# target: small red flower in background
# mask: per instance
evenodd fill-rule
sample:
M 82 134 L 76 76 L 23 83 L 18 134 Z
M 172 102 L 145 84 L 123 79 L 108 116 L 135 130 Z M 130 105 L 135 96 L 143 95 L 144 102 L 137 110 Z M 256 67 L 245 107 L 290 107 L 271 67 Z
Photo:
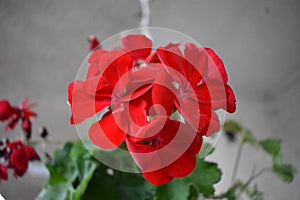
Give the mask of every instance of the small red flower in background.
M 39 156 L 33 148 L 25 144 L 21 141 L 19 140 L 15 140 L 17 141 L 9 142 L 10 141 L 2 142 L 1 140 L 0 149 L 0 158 L 3 162 L 4 163 L 0 164 L 1 169 L 0 176 L 0 181 L 3 180 L 7 180 L 8 178 L 7 173 L 7 169 L 9 168 L 14 170 L 14 176 L 16 177 L 20 177 L 24 175 L 28 168 L 28 165 L 29 161 L 36 160 L 40 160 Z
M 91 125 L 89 129 L 89 138 L 97 146 L 103 149 L 113 149 L 125 142 L 129 152 L 147 180 L 156 186 L 170 182 L 173 179 L 185 176 L 192 172 L 196 164 L 196 157 L 202 145 L 202 136 L 209 136 L 221 129 L 218 115 L 214 112 L 220 108 L 232 113 L 236 110 L 236 105 L 234 93 L 228 83 L 228 77 L 222 61 L 211 48 L 199 48 L 187 42 L 183 54 L 180 48 L 180 44 L 172 44 L 153 50 L 152 41 L 144 35 L 128 35 L 120 40 L 122 48 L 108 51 L 99 48 L 92 52 L 88 61 L 89 66 L 85 81 L 78 80 L 70 84 L 68 90 L 68 100 L 70 104 L 72 113 L 71 124 L 77 124 L 93 116 L 102 110 L 106 112 L 99 121 Z M 95 37 L 90 43 L 90 50 L 95 48 L 97 41 Z M 175 114 L 180 115 L 184 121 L 174 118 Z
M 7 123 L 5 130 L 8 132 L 14 129 L 19 121 L 21 120 L 22 122 L 22 129 L 24 132 L 27 139 L 31 138 L 31 123 L 30 119 L 33 117 L 37 117 L 37 114 L 30 109 L 36 106 L 36 104 L 34 103 L 29 104 L 29 100 L 25 99 L 18 107 L 12 106 L 10 104 L 7 100 L 0 100 L 0 120 Z
M 29 146 L 24 144 L 19 140 L 15 141 L 6 143 L 6 149 L 9 154 L 8 159 L 8 168 L 10 168 L 14 169 L 14 175 L 17 176 L 23 176 L 23 175 L 27 170 L 28 166 L 28 162 L 34 160 L 40 160 L 39 156 L 38 155 L 35 151 L 34 149 Z
M 17 140 L 12 142 L 7 140 L 3 141 L 0 141 L 0 161 L 3 163 L 0 163 L 0 180 L 8 180 L 8 176 L 7 172 L 9 168 L 14 170 L 14 177 L 23 176 L 27 170 L 29 161 L 36 160 L 40 160 L 38 155 L 33 148 L 25 144 L 21 140 Z M 31 123 L 30 119 L 33 117 L 37 117 L 37 114 L 30 109 L 37 104 L 28 104 L 29 100 L 25 99 L 18 107 L 12 105 L 6 100 L 0 100 L 0 121 L 6 123 L 5 131 L 10 131 L 14 129 L 19 121 L 22 121 L 21 127 L 26 137 L 26 140 L 30 139 L 32 130 L 31 129 Z

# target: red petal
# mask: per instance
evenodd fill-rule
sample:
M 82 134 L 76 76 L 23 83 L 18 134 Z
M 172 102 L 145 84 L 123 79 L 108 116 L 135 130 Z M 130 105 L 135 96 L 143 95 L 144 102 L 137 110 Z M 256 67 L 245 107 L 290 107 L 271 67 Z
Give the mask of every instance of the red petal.
M 178 159 L 167 167 L 166 170 L 167 172 L 170 176 L 178 178 L 186 176 L 192 172 L 196 165 L 196 158 L 195 154 L 190 153 L 186 152 Z
M 167 115 L 171 115 L 175 107 L 175 103 L 179 97 L 178 92 L 178 91 L 173 84 L 173 80 L 169 74 L 165 71 L 162 71 L 157 77 L 153 85 L 152 94 L 152 100 L 154 105 L 158 104 L 164 108 Z M 157 113 L 160 114 L 164 114 L 164 113 L 160 112 Z
M 93 144 L 103 149 L 110 149 L 117 148 L 124 140 L 126 136 L 126 134 L 123 130 L 119 128 L 118 124 L 115 122 L 113 114 L 109 113 L 104 116 L 101 120 L 95 123 L 90 127 L 89 132 L 89 137 Z
M 10 103 L 6 100 L 1 100 L 0 103 L 0 120 L 6 120 L 11 117 L 11 115 L 14 113 L 11 113 L 11 108 Z
M 91 35 L 89 38 L 90 47 L 89 50 L 91 51 L 96 48 L 101 48 L 100 43 L 96 37 L 95 35 Z
M 14 170 L 14 175 L 17 176 L 22 176 L 26 171 L 28 167 L 28 162 L 29 158 L 27 157 L 26 150 L 25 152 L 22 145 L 21 145 L 17 148 L 13 149 L 11 155 L 9 159 L 9 166 L 13 168 Z
M 100 66 L 100 62 L 101 58 L 108 52 L 105 50 L 100 49 L 93 52 L 88 60 L 88 61 L 90 64 L 89 69 L 88 67 L 87 77 L 85 78 L 90 78 L 94 76 L 100 75 L 101 71 L 102 73 Z
M 158 170 L 150 172 L 144 172 L 142 173 L 143 177 L 151 183 L 156 186 L 169 183 L 173 178 L 173 177 L 167 174 L 165 169 L 160 169 L 162 170 Z
M 157 53 L 159 58 L 163 64 L 167 67 L 167 71 L 170 73 L 170 71 L 168 68 L 173 68 L 175 71 L 176 72 L 187 78 L 188 78 L 185 73 L 186 69 L 186 62 L 183 55 L 178 47 L 172 47 L 168 49 L 166 49 L 162 47 L 161 47 L 157 49 Z M 174 73 L 171 72 L 171 76 L 173 77 Z M 179 82 L 176 80 L 175 80 L 175 81 Z
M 193 88 L 197 86 L 201 79 L 204 75 L 207 69 L 207 56 L 205 52 L 199 50 L 194 44 L 188 43 L 187 43 L 185 47 L 185 51 L 184 51 L 186 62 L 187 60 L 187 67 L 185 71 L 186 75 L 186 77 L 190 83 Z
M 176 107 L 183 117 L 186 123 L 188 123 L 193 129 L 194 130 L 198 130 L 198 127 L 200 119 L 200 112 L 199 105 L 198 101 L 193 98 L 191 98 L 187 97 L 187 98 L 180 99 L 180 100 L 177 104 L 176 102 Z
M 40 157 L 39 156 L 34 149 L 27 145 L 23 145 L 24 150 L 26 153 L 29 160 L 40 160 Z
M 68 90 L 68 99 L 71 106 L 72 112 L 73 115 L 71 119 L 71 123 L 73 122 L 77 124 L 86 119 L 94 115 L 106 107 L 110 105 L 111 101 L 111 91 L 107 90 L 104 87 L 103 89 L 96 92 L 91 88 L 96 88 L 96 86 L 90 86 L 87 81 L 86 83 L 85 83 L 81 81 L 77 81 L 70 84 Z
M 138 133 L 139 138 L 127 138 L 126 142 L 128 149 L 136 163 L 141 168 L 143 172 L 150 172 L 163 169 L 175 162 L 178 159 L 187 151 L 193 153 L 200 149 L 201 143 L 198 143 L 198 138 L 195 143 L 194 139 L 198 137 L 196 131 L 193 131 L 189 126 L 174 120 L 168 120 L 162 124 L 160 122 L 162 118 L 157 116 L 156 118 L 152 119 L 149 125 L 142 129 L 139 134 Z
M 8 132 L 12 130 L 16 127 L 17 124 L 20 119 L 20 116 L 12 116 L 15 118 L 11 119 L 11 120 L 7 125 L 5 128 L 6 131 Z
M 227 85 L 226 88 L 227 104 L 226 110 L 230 113 L 234 113 L 236 110 L 236 99 L 233 91 L 231 87 Z
M 144 35 L 141 35 L 137 34 L 135 35 L 129 35 L 121 39 L 121 44 L 126 51 L 135 59 L 141 59 L 145 60 L 146 59 L 148 55 L 150 55 L 152 48 L 152 41 Z
M 0 103 L 0 120 L 3 121 L 10 119 L 15 115 L 19 115 L 20 114 L 20 110 L 18 108 L 14 107 L 13 108 L 7 100 L 1 100 Z
M 22 124 L 22 128 L 25 133 L 26 133 L 26 138 L 29 139 L 30 139 L 31 135 L 31 123 L 29 119 L 23 119 Z
M 200 120 L 198 128 L 199 134 L 209 136 L 219 131 L 220 129 L 220 122 L 217 114 L 212 110 L 205 106 L 200 106 Z
M 147 66 L 139 69 L 131 73 L 127 74 L 124 80 L 120 81 L 116 87 L 118 91 L 126 91 L 123 95 L 122 100 L 127 101 L 134 99 L 143 95 L 151 89 L 152 85 L 157 77 L 164 69 L 163 65 L 159 64 L 150 64 Z
M 8 180 L 8 174 L 7 169 L 4 165 L 0 164 L 0 183 L 2 179 L 3 180 Z
M 236 101 L 235 96 L 231 87 L 226 84 L 225 86 L 222 82 L 216 81 L 209 81 L 208 83 L 204 83 L 195 89 L 196 94 L 200 103 L 212 108 L 214 110 L 216 110 L 222 108 L 231 113 L 235 112 L 236 108 Z
M 130 115 L 128 119 L 124 118 L 124 120 L 130 119 L 130 124 L 136 124 L 140 126 L 144 126 L 146 124 L 147 118 L 147 114 L 146 110 L 147 104 L 145 101 L 142 101 L 138 99 L 139 100 L 131 101 L 130 100 L 129 107 L 129 111 Z
M 209 55 L 210 59 L 208 59 L 208 63 L 207 74 L 206 76 L 210 79 L 221 80 L 223 80 L 223 83 L 227 83 L 228 82 L 228 78 L 227 73 L 224 66 L 223 62 L 221 59 L 212 49 L 208 48 L 204 48 L 204 49 Z
M 100 61 L 100 65 L 101 69 L 100 72 L 103 73 L 102 75 L 109 84 L 113 90 L 115 86 L 122 76 L 129 72 L 130 70 L 133 66 L 133 61 L 131 57 L 123 51 L 112 51 L 103 55 L 101 60 Z

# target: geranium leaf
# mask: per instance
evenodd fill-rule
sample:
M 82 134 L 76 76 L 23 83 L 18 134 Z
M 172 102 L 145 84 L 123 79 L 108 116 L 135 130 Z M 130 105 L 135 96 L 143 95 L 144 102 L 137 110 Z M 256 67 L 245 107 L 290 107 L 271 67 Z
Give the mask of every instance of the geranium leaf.
M 263 193 L 257 190 L 256 186 L 255 185 L 254 189 L 251 189 L 247 188 L 246 193 L 251 200 L 263 200 Z
M 90 160 L 86 160 L 79 163 L 79 173 L 77 178 L 78 178 L 77 180 L 79 184 L 76 186 L 75 184 L 75 188 L 73 192 L 72 190 L 70 194 L 70 199 L 81 199 L 81 197 L 84 193 L 92 177 L 97 166 L 98 165 L 93 162 L 91 162 Z M 74 182 L 72 183 L 73 187 L 74 187 Z
M 260 143 L 262 147 L 265 151 L 266 152 L 272 157 L 272 159 L 276 158 L 280 153 L 281 145 L 281 141 L 278 139 L 268 139 L 260 141 Z
M 135 200 L 148 200 L 153 199 L 154 191 L 153 187 L 139 174 L 129 173 L 117 171 L 114 170 L 112 175 L 107 173 L 107 170 L 113 170 L 103 165 L 99 165 L 95 172 L 93 177 L 90 182 L 85 193 L 81 199 L 90 200 L 98 199 L 113 200 L 117 199 L 120 200 L 128 200 L 126 199 Z
M 191 184 L 195 186 L 199 193 L 203 194 L 203 196 L 207 197 L 214 194 L 214 189 L 213 185 L 220 181 L 221 179 L 222 173 L 220 169 L 218 167 L 216 163 L 208 162 L 203 159 L 198 158 L 197 165 L 193 172 L 190 175 L 184 178 L 189 180 Z
M 235 191 L 237 190 L 233 189 L 230 189 L 226 194 L 226 196 L 227 200 L 236 200 L 237 199 L 236 196 Z
M 53 161 L 47 164 L 50 175 L 48 182 L 37 198 L 38 200 L 65 199 L 70 199 L 75 200 L 80 199 L 84 192 L 89 182 L 93 175 L 98 163 L 91 159 L 87 159 L 89 154 L 83 146 L 82 142 L 79 141 L 75 143 L 67 142 L 62 149 L 55 152 Z
M 294 177 L 294 173 L 297 171 L 290 165 L 281 164 L 277 164 L 273 166 L 273 172 L 285 182 L 289 182 L 289 183 L 293 181 Z
M 51 185 L 49 184 L 41 191 L 36 199 L 39 200 L 50 200 L 65 199 L 67 198 L 68 190 L 65 188 L 68 188 L 68 184 L 69 183 L 65 182 L 57 185 Z
M 173 200 L 184 200 L 188 199 L 190 191 L 190 188 L 188 183 L 187 180 L 181 178 L 179 179 L 173 179 L 170 183 L 160 186 L 157 187 L 156 192 L 156 200 L 164 200 L 168 199 Z

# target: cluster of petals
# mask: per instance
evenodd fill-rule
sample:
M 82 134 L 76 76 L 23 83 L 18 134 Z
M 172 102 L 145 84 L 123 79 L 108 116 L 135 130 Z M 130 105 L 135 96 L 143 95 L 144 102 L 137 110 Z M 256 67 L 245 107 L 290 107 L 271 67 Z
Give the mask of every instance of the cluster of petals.
M 85 80 L 78 80 L 70 83 L 68 90 L 68 101 L 72 110 L 71 124 L 77 124 L 94 116 L 98 116 L 102 112 L 102 117 L 90 126 L 88 133 L 90 140 L 96 145 L 103 149 L 111 149 L 116 148 L 125 143 L 129 152 L 147 180 L 155 185 L 166 184 L 174 178 L 184 177 L 192 172 L 196 164 L 196 156 L 201 148 L 203 136 L 209 136 L 221 129 L 218 115 L 214 112 L 219 109 L 223 109 L 232 114 L 236 109 L 234 93 L 228 83 L 228 77 L 222 61 L 211 48 L 199 48 L 188 42 L 182 51 L 180 45 L 170 43 L 163 47 L 153 48 L 151 40 L 145 35 L 129 35 L 121 39 L 121 48 L 109 51 L 99 48 L 91 52 L 88 61 L 89 65 Z
M 8 169 L 13 169 L 13 173 L 15 177 L 20 177 L 24 175 L 28 168 L 29 161 L 36 160 L 40 160 L 39 156 L 33 148 L 25 144 L 21 141 L 19 140 L 15 140 L 17 141 L 10 142 L 8 141 L 4 142 L 0 141 L 0 157 L 3 162 L 4 160 L 4 163 L 0 164 L 0 181 L 3 180 L 7 180 L 8 178 Z
M 21 104 L 18 106 L 11 106 L 11 105 L 8 101 L 4 99 L 5 100 L 0 100 L 0 121 L 6 123 L 6 125 L 5 130 L 8 132 L 14 129 L 20 120 L 22 124 L 22 129 L 24 132 L 27 139 L 31 137 L 32 128 L 31 121 L 30 121 L 32 117 L 37 117 L 37 114 L 30 109 L 36 105 L 37 104 L 31 103 L 30 104 L 28 99 L 23 100 Z

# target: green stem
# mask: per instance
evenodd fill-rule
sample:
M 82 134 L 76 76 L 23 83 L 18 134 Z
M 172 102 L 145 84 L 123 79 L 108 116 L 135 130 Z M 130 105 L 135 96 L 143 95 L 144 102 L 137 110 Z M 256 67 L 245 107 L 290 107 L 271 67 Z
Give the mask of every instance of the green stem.
M 218 195 L 215 195 L 208 198 L 210 199 L 224 199 L 227 195 L 229 191 L 238 189 L 239 188 L 246 188 L 250 183 L 261 175 L 265 172 L 272 170 L 271 166 L 266 168 L 262 169 L 257 173 L 252 176 L 244 183 L 240 181 L 238 181 L 231 186 L 227 191 L 222 193 Z
M 230 190 L 235 190 L 240 187 L 243 186 L 243 183 L 239 181 L 238 181 L 230 187 L 227 191 L 222 193 L 218 195 L 215 195 L 208 198 L 210 199 L 221 199 L 225 198 Z
M 236 158 L 233 170 L 231 179 L 231 183 L 233 183 L 235 181 L 239 165 L 241 157 L 241 154 L 244 142 L 243 144 L 242 140 L 241 143 L 239 145 Z
M 248 181 L 243 185 L 247 186 L 255 179 L 259 177 L 259 176 L 265 172 L 273 170 L 272 169 L 272 167 L 268 167 L 266 168 L 261 169 L 261 170 L 257 173 L 249 178 Z

